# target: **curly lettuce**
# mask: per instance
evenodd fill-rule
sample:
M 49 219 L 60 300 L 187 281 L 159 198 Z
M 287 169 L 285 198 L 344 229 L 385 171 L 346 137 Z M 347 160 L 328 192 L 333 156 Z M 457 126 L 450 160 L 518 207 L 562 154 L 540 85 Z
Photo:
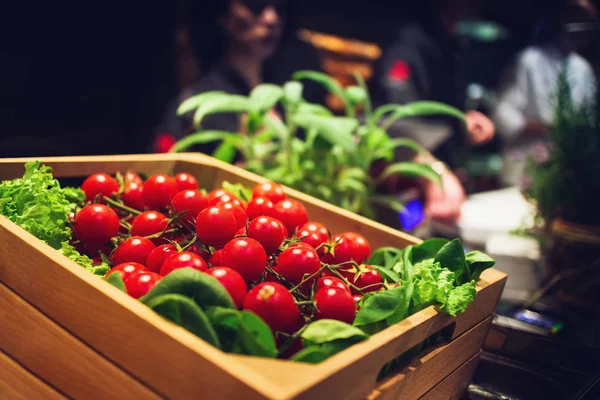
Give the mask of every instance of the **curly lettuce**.
M 92 259 L 85 255 L 80 254 L 69 242 L 62 242 L 60 252 L 64 255 L 70 259 L 83 267 L 88 271 L 94 274 L 102 277 L 106 275 L 110 269 L 110 267 L 107 263 L 103 262 L 94 266 Z

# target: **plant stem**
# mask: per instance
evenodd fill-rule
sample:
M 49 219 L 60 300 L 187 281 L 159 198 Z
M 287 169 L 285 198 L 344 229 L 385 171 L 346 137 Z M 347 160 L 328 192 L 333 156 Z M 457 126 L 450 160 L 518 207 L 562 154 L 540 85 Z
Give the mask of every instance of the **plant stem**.
M 135 215 L 140 215 L 141 211 L 136 210 L 125 205 L 110 198 L 106 196 L 102 197 L 106 202 L 112 206 L 119 208 L 128 212 Z
M 321 268 L 316 272 L 309 276 L 305 278 L 298 284 L 288 291 L 293 292 L 295 291 L 307 282 L 317 276 L 324 270 L 329 267 L 326 264 L 322 266 L 321 267 Z
M 304 305 L 314 305 L 315 303 L 315 302 L 311 300 L 306 300 L 308 301 L 296 301 L 295 304 L 299 306 Z

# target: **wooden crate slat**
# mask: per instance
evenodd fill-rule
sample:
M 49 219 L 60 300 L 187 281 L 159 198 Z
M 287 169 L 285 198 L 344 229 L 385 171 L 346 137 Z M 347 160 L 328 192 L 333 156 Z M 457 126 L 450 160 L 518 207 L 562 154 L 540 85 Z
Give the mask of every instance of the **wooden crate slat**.
M 28 371 L 2 351 L 0 351 L 0 388 L 0 399 L 23 400 L 65 400 L 65 397 L 34 375 Z
M 468 387 L 475 373 L 479 360 L 481 351 L 474 356 L 451 374 L 422 397 L 420 400 L 460 400 Z

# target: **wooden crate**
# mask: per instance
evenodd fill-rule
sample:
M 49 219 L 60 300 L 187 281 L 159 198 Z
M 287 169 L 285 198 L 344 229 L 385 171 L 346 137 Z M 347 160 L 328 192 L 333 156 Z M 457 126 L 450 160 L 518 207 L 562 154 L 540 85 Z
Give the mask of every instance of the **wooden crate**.
M 91 390 L 96 398 L 158 398 L 188 399 L 207 396 L 213 399 L 243 396 L 250 399 L 305 399 L 326 397 L 356 399 L 389 392 L 390 397 L 417 398 L 428 393 L 462 368 L 478 350 L 505 283 L 506 275 L 494 269 L 487 270 L 478 281 L 476 298 L 465 313 L 455 318 L 437 312 L 434 307 L 430 307 L 317 365 L 228 354 L 222 352 L 161 317 L 139 302 L 83 269 L 5 218 L 0 218 L 0 288 L 3 331 L 10 334 L 0 336 L 0 349 L 70 398 L 88 398 Z M 199 154 L 42 158 L 44 163 L 53 167 L 56 177 L 77 177 L 99 172 L 113 173 L 128 170 L 149 173 L 186 171 L 196 176 L 201 187 L 216 188 L 224 180 L 252 185 L 265 179 L 248 172 Z M 402 247 L 418 239 L 290 189 L 286 189 L 288 195 L 303 202 L 313 220 L 323 221 L 333 232 L 356 231 L 366 236 L 374 248 L 385 246 Z M 377 382 L 377 375 L 385 364 L 444 328 L 450 343 L 418 356 L 410 366 L 381 382 Z M 22 176 L 25 159 L 0 159 L 0 180 Z M 73 365 L 70 379 L 58 376 L 70 359 Z M 97 391 L 86 387 L 85 375 L 91 384 L 100 382 L 110 388 Z M 20 318 L 9 317 L 16 307 Z M 32 329 L 40 334 L 25 334 Z M 458 375 L 465 379 L 469 378 L 464 372 Z M 40 343 L 40 336 L 49 336 Z

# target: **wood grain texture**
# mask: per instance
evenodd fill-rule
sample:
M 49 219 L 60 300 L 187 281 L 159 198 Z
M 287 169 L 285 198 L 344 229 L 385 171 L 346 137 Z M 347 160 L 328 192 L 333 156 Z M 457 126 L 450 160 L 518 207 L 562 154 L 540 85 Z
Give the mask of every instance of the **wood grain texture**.
M 313 365 L 225 354 L 181 328 L 165 320 L 143 305 L 102 280 L 94 276 L 4 218 L 0 218 L 0 281 L 84 342 L 159 394 L 176 399 L 195 398 L 200 393 L 211 393 L 211 398 L 232 398 L 242 394 L 246 398 L 299 399 L 321 397 L 328 394 L 336 398 L 363 398 L 375 388 L 377 374 L 383 365 L 434 333 L 455 323 L 453 338 L 458 337 L 493 313 L 507 276 L 496 270 L 487 270 L 478 284 L 476 299 L 464 314 L 454 318 L 438 313 L 434 307 L 430 307 L 317 365 Z M 224 180 L 249 184 L 264 182 L 264 178 L 200 154 L 153 155 L 41 158 L 54 168 L 55 177 L 80 176 L 100 172 L 112 173 L 129 170 L 148 173 L 190 172 L 197 178 L 201 186 L 213 188 Z M 368 237 L 372 247 L 389 246 L 403 247 L 420 240 L 293 190 L 286 188 L 288 195 L 303 202 L 313 219 L 324 221 L 333 232 L 356 231 Z M 10 179 L 22 175 L 24 159 L 0 159 L 0 179 Z M 124 346 L 114 346 L 123 338 L 133 338 Z
M 0 319 L 3 325 L 0 337 L 0 348 L 24 366 L 67 395 L 74 398 L 86 398 L 107 399 L 116 398 L 159 399 L 154 393 L 56 324 L 0 282 Z M 125 341 L 120 345 L 126 345 Z
M 480 351 L 448 376 L 441 382 L 423 396 L 420 400 L 459 400 L 468 388 L 475 373 L 479 360 L 481 352 Z
M 20 365 L 6 354 L 0 351 L 0 399 L 13 400 L 62 400 L 66 398 Z

